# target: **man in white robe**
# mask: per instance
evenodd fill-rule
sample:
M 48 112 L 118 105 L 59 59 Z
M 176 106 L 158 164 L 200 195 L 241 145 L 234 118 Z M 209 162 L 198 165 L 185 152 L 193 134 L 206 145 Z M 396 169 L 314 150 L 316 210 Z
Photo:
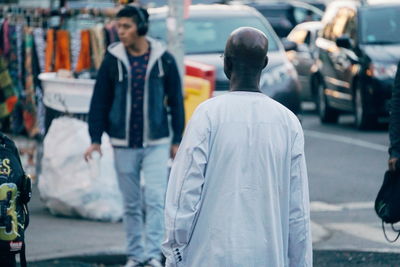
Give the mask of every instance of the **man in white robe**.
M 262 69 L 267 65 L 268 40 L 263 33 L 253 28 L 246 27 L 235 30 L 228 39 L 225 51 L 224 66 L 225 73 L 230 80 L 230 92 L 202 103 L 196 110 L 188 125 L 172 167 L 167 191 L 165 212 L 166 238 L 163 244 L 163 251 L 167 259 L 166 266 L 211 267 L 257 267 L 312 266 L 312 247 L 310 223 L 308 181 L 304 151 L 304 136 L 298 118 L 285 107 L 259 91 L 259 82 Z

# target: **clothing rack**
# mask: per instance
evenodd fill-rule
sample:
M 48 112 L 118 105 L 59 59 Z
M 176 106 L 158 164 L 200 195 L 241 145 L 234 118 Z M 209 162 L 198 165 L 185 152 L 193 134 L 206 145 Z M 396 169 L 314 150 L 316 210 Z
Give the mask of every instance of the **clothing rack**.
M 9 78 L 10 82 L 2 91 L 9 90 L 5 101 L 0 101 L 0 106 L 8 107 L 8 109 L 0 109 L 0 121 L 13 116 L 14 123 L 10 129 L 14 134 L 19 134 L 25 130 L 29 136 L 34 136 L 38 131 L 43 134 L 46 128 L 43 97 L 44 92 L 38 79 L 39 74 L 45 71 L 56 72 L 60 69 L 68 69 L 78 76 L 90 74 L 94 76 L 102 60 L 104 48 L 111 42 L 118 40 L 114 29 L 109 23 L 114 14 L 110 10 L 88 9 L 71 9 L 61 8 L 53 11 L 47 8 L 40 8 L 20 7 L 16 5 L 0 5 L 0 25 L 2 32 L 0 38 L 1 42 L 0 49 L 0 68 Z M 82 31 L 85 31 L 84 40 L 82 42 Z M 24 112 L 24 118 L 19 117 L 22 112 Z M 8 103 L 14 101 L 12 106 Z M 8 28 L 3 32 L 4 27 Z M 49 66 L 49 71 L 45 69 Z
M 26 25 L 30 27 L 43 27 L 45 23 L 46 19 L 49 15 L 50 11 L 46 9 L 38 8 L 22 8 L 18 6 L 13 5 L 9 6 L 0 6 L 0 18 L 6 19 L 12 24 L 22 24 Z
M 101 18 L 110 18 L 114 16 L 118 7 L 112 9 L 86 8 L 79 9 L 65 8 L 54 9 L 46 8 L 30 8 L 22 7 L 15 5 L 0 5 L 0 18 L 10 17 L 14 17 L 19 18 L 23 17 L 28 20 L 38 22 L 39 19 L 43 20 L 48 18 L 52 16 L 60 16 L 66 18 L 68 18 L 83 14 L 86 14 Z

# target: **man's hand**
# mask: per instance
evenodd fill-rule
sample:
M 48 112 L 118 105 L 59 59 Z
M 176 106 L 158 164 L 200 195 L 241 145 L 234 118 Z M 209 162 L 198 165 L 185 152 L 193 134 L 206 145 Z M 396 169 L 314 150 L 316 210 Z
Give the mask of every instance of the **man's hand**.
M 388 162 L 388 166 L 390 171 L 396 171 L 396 164 L 398 160 L 398 158 L 394 157 L 392 158 L 390 158 Z
M 102 156 L 101 145 L 99 144 L 91 144 L 84 154 L 85 161 L 88 161 L 92 159 L 92 154 L 95 150 L 96 151 L 101 155 L 99 156 Z
M 178 150 L 179 146 L 180 145 L 174 144 L 171 146 L 170 152 L 170 156 L 173 160 L 174 159 Z

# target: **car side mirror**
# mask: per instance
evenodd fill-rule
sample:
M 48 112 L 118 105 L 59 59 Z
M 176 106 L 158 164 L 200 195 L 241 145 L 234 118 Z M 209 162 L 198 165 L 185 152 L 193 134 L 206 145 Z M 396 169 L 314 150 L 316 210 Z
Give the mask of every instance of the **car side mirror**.
M 297 44 L 294 42 L 290 41 L 285 38 L 283 38 L 282 41 L 282 43 L 284 47 L 285 51 L 287 51 L 296 50 L 297 48 Z
M 338 47 L 347 48 L 345 49 L 350 49 L 352 47 L 351 40 L 348 36 L 344 35 L 345 36 L 338 37 L 336 40 L 336 44 Z

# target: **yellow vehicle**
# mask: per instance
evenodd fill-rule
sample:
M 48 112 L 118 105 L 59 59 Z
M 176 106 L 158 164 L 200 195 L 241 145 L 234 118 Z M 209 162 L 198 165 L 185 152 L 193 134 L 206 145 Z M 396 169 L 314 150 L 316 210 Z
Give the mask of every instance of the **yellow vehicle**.
M 199 104 L 204 101 L 211 97 L 215 87 L 215 75 L 216 75 L 214 66 L 186 59 L 185 62 L 185 68 L 186 74 L 184 80 L 184 96 L 185 118 L 187 124 L 194 111 Z
M 186 125 L 194 111 L 198 105 L 202 102 L 206 100 L 210 97 L 211 90 L 211 86 L 210 81 L 205 79 L 186 75 L 184 79 L 184 96 L 185 118 Z

